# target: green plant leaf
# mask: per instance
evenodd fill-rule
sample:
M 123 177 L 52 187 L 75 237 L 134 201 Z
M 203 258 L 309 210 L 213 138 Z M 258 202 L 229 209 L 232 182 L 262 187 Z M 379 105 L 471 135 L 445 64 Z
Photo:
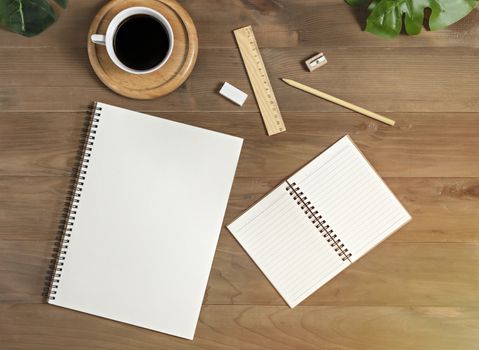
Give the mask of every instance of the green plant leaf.
M 0 25 L 14 32 L 28 37 L 36 35 L 43 31 L 56 21 L 57 15 L 50 3 L 49 0 L 0 0 Z M 67 2 L 66 0 L 54 0 L 62 7 L 66 6 Z
M 56 2 L 57 3 L 63 8 L 65 9 L 67 6 L 68 0 L 55 0 Z
M 369 0 L 345 0 L 349 5 L 356 6 L 361 5 L 359 6 L 363 5 L 366 5 L 371 1 Z
M 423 26 L 425 9 L 430 9 L 431 13 L 429 20 L 429 27 L 432 31 L 444 28 L 456 22 L 464 17 L 472 11 L 478 3 L 478 0 L 376 0 L 372 1 L 354 0 L 346 0 L 348 4 L 357 5 L 369 6 L 370 14 L 367 20 L 366 31 L 379 35 L 390 37 L 395 37 L 400 33 L 404 22 L 404 27 L 407 34 L 411 35 L 415 35 L 419 34 Z

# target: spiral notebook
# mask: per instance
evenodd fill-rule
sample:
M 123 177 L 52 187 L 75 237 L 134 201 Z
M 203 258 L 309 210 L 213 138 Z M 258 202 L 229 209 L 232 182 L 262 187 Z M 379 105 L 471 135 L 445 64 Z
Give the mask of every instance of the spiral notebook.
M 243 139 L 127 110 L 97 102 L 90 127 L 72 200 L 57 262 L 48 295 L 49 303 L 189 339 L 193 338 L 227 203 L 242 145 Z
M 277 290 L 291 308 L 296 306 L 323 285 L 360 258 L 375 246 L 408 222 L 411 217 L 347 135 L 289 178 L 227 227 Z

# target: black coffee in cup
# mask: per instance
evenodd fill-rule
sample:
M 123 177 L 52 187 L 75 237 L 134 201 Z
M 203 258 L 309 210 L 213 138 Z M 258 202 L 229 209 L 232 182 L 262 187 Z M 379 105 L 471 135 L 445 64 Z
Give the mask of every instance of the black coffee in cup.
M 145 14 L 138 14 L 127 18 L 119 25 L 113 40 L 114 51 L 119 60 L 126 66 L 132 69 L 140 71 L 148 70 L 154 68 L 164 61 L 168 53 L 170 45 L 170 41 L 168 33 L 163 24 L 153 17 Z

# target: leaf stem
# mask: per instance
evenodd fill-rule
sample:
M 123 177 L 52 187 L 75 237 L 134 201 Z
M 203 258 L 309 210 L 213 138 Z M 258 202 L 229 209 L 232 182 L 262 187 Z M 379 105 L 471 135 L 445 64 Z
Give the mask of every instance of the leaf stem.
M 23 11 L 23 5 L 22 0 L 17 0 L 19 4 L 19 8 L 18 10 L 20 14 L 21 19 L 21 23 L 22 30 L 24 33 L 26 29 L 25 24 L 24 16 Z

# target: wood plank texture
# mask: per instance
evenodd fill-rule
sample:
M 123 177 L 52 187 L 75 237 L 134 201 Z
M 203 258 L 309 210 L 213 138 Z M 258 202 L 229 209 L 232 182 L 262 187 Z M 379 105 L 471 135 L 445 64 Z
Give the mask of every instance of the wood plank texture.
M 183 0 L 179 2 L 191 13 L 198 28 L 200 44 L 203 48 L 213 48 L 236 47 L 230 30 L 251 24 L 258 27 L 255 31 L 258 41 L 268 47 L 296 47 L 300 46 L 343 47 L 417 47 L 421 48 L 440 47 L 479 47 L 477 39 L 479 29 L 476 24 L 479 17 L 479 13 L 477 9 L 467 18 L 444 30 L 433 32 L 423 32 L 420 36 L 414 37 L 401 36 L 393 41 L 361 32 L 366 13 L 349 7 L 341 1 L 333 0 L 306 0 L 284 1 L 253 0 L 245 1 L 218 0 L 212 1 Z M 2 33 L 1 47 L 84 47 L 88 28 L 92 19 L 104 3 L 104 0 L 72 1 L 55 26 L 48 29 L 47 34 L 30 39 L 19 37 L 9 33 Z
M 479 327 L 479 308 L 433 307 L 339 307 L 298 307 L 291 311 L 288 307 L 252 306 L 204 306 L 197 329 L 198 336 L 194 342 L 184 340 L 53 306 L 38 304 L 0 305 L 0 306 L 1 343 L 10 345 L 9 349 L 63 350 L 70 347 L 77 350 L 98 349 L 124 350 L 151 349 L 202 349 L 206 350 L 255 349 L 304 350 L 331 349 L 351 350 L 360 348 L 373 350 L 392 349 L 432 349 L 439 350 L 462 349 L 474 349 L 479 341 L 479 334 L 473 331 Z
M 348 132 L 383 177 L 476 177 L 479 173 L 479 162 L 472 162 L 479 154 L 479 139 L 476 131 L 479 127 L 479 118 L 473 113 L 390 113 L 391 118 L 397 120 L 397 126 L 393 128 L 349 112 L 331 113 L 314 113 L 290 112 L 283 115 L 288 128 L 288 132 L 265 138 L 265 132 L 259 113 L 231 113 L 225 112 L 181 112 L 154 112 L 150 114 L 246 138 L 237 175 L 241 177 L 275 177 L 279 181 L 296 170 Z M 0 113 L 0 176 L 58 176 L 70 175 L 81 136 L 81 130 L 86 117 L 85 112 Z M 225 100 L 222 96 L 210 94 L 211 104 Z M 85 101 L 77 107 L 86 110 L 89 104 Z
M 479 207 L 477 203 L 479 195 L 479 178 L 409 178 L 386 178 L 384 179 L 415 219 L 387 240 L 392 242 L 413 243 L 451 242 L 460 243 L 479 243 L 479 221 L 474 219 L 479 217 Z M 61 217 L 62 210 L 70 189 L 71 177 L 55 176 L 0 176 L 0 193 L 2 194 L 0 202 L 0 240 L 13 241 L 50 241 L 54 239 Z M 251 177 L 237 177 L 233 187 L 225 217 L 225 223 L 231 222 L 246 209 L 279 183 L 281 178 Z M 229 236 L 225 228 L 224 235 Z
M 327 55 L 328 64 L 313 74 L 304 69 L 302 61 L 319 49 L 314 47 L 294 48 L 262 48 L 262 56 L 280 107 L 282 111 L 334 112 L 343 111 L 342 107 L 323 101 L 300 91 L 296 91 L 278 79 L 282 77 L 290 78 L 376 112 L 473 112 L 479 109 L 479 100 L 474 96 L 477 91 L 478 51 L 474 48 L 427 48 L 409 48 L 406 55 L 403 48 L 320 48 Z M 126 100 L 104 87 L 95 76 L 84 56 L 84 48 L 7 48 L 0 50 L 0 58 L 2 62 L 0 97 L 3 111 L 38 111 L 71 110 L 96 98 L 111 103 L 122 103 L 131 108 L 153 111 L 238 111 L 238 107 L 213 94 L 222 81 L 229 81 L 249 95 L 253 96 L 241 58 L 236 48 L 201 49 L 196 66 L 190 78 L 179 90 L 159 100 L 145 101 Z M 259 110 L 254 99 L 250 97 L 240 110 L 250 112 Z M 38 58 L 34 63 L 29 61 L 30 54 Z M 213 106 L 211 100 L 217 101 Z
M 382 349 L 477 349 L 479 321 L 479 101 L 477 97 L 479 78 L 479 10 L 445 30 L 390 40 L 362 32 L 366 12 L 350 8 L 342 0 L 180 0 L 197 25 L 200 47 L 197 64 L 190 78 L 174 93 L 154 101 L 136 101 L 117 96 L 101 84 L 89 65 L 86 50 L 86 36 L 90 22 L 105 0 L 79 0 L 71 1 L 57 23 L 36 38 L 25 38 L 0 29 L 0 346 L 1 350 L 128 349 L 298 349 Z M 174 120 L 242 137 L 246 139 L 225 218 L 227 224 L 283 179 L 348 132 L 412 215 L 413 221 L 307 299 L 300 307 L 290 310 L 249 257 L 224 227 L 221 234 L 196 334 L 193 342 L 45 304 L 41 293 L 70 184 L 88 106 L 95 99 Z M 266 133 L 231 30 L 252 25 L 288 131 L 269 138 Z M 296 90 L 279 81 L 280 76 L 293 79 L 397 120 L 396 127 L 386 126 Z M 225 80 L 251 95 L 241 109 L 216 92 Z M 328 64 L 310 74 L 301 62 L 321 50 L 327 56 Z
M 477 291 L 479 287 L 479 277 L 476 272 L 479 261 L 479 243 L 431 243 L 413 244 L 388 241 L 360 260 L 315 293 L 304 302 L 302 306 L 321 306 L 325 305 L 348 306 L 479 306 Z M 282 299 L 236 242 L 224 230 L 217 250 L 204 303 L 206 305 L 286 305 Z M 53 242 L 31 241 L 0 241 L 0 303 L 41 303 L 43 299 L 41 295 L 45 283 L 44 278 L 50 261 L 49 257 L 53 249 Z

